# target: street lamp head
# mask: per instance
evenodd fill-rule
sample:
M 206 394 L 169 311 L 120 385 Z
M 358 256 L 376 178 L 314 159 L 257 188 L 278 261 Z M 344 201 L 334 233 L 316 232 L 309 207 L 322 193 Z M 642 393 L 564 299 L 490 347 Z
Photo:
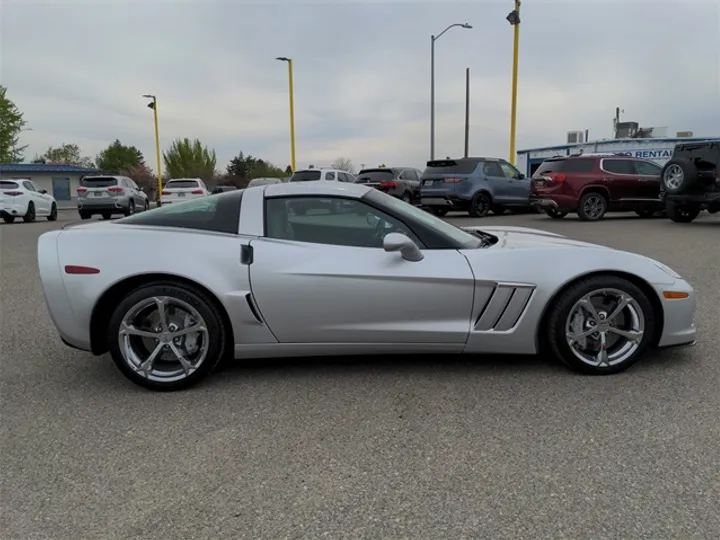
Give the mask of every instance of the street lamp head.
M 519 13 L 517 10 L 513 10 L 508 14 L 506 18 L 507 20 L 512 26 L 517 25 L 521 22 Z
M 154 95 L 146 94 L 141 97 L 148 98 L 155 98 L 155 96 Z
M 290 60 L 290 58 L 286 57 L 276 57 L 276 60 L 287 62 L 291 61 Z
M 473 27 L 473 26 L 467 23 L 463 24 L 460 26 L 465 29 L 472 29 Z

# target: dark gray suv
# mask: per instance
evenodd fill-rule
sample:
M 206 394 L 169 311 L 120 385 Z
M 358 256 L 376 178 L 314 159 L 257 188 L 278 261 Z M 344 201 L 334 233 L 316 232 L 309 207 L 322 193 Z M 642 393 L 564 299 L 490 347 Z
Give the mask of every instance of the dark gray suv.
M 466 158 L 428 161 L 427 166 L 421 177 L 421 204 L 435 214 L 441 216 L 452 210 L 467 211 L 471 217 L 485 217 L 490 211 L 500 214 L 509 209 L 520 210 L 530 210 L 530 203 L 531 182 L 511 164 L 504 160 L 496 158 L 470 157 Z

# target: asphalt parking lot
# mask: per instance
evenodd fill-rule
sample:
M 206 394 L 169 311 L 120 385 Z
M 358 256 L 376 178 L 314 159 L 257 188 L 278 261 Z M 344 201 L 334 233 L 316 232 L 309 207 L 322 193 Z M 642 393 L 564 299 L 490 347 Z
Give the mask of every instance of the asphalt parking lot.
M 11 540 L 58 539 L 412 539 L 692 540 L 720 538 L 720 256 L 720 216 L 706 215 L 689 225 L 616 214 L 599 223 L 585 223 L 571 217 L 558 222 L 537 214 L 470 219 L 450 217 L 456 224 L 508 224 L 538 228 L 651 256 L 680 271 L 697 289 L 699 342 L 697 347 L 654 355 L 618 377 L 581 377 L 543 359 L 511 358 L 398 360 L 389 363 L 368 359 L 271 362 L 227 368 L 196 389 L 171 395 L 143 391 L 125 380 L 108 360 L 66 348 L 57 337 L 46 310 L 36 267 L 36 237 L 77 217 L 62 211 L 59 223 L 0 224 L 1 492 L 0 538 Z

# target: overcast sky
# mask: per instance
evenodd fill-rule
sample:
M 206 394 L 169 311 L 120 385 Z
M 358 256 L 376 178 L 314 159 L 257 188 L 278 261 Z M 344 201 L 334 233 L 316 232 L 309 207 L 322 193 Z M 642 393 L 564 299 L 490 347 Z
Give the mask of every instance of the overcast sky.
M 356 165 L 382 163 L 423 167 L 429 156 L 430 36 L 452 23 L 471 23 L 473 30 L 452 29 L 436 43 L 436 156 L 463 154 L 465 67 L 471 68 L 471 155 L 508 156 L 511 76 L 512 30 L 505 17 L 512 8 L 512 1 L 434 2 L 379 2 L 233 1 L 67 1 L 0 0 L 0 78 L 33 130 L 23 133 L 23 143 L 30 145 L 26 158 L 62 142 L 76 143 L 91 157 L 116 138 L 142 149 L 150 165 L 155 165 L 152 116 L 141 95 L 154 92 L 159 100 L 161 142 L 165 148 L 176 137 L 198 138 L 217 151 L 219 168 L 240 151 L 262 157 L 284 167 L 289 163 L 289 120 L 286 64 L 273 60 L 277 55 L 294 57 L 297 166 L 329 164 L 337 156 L 349 156 Z M 689 129 L 699 136 L 720 136 L 720 0 L 624 1 L 564 1 L 526 0 L 522 6 L 517 147 L 523 148 L 564 143 L 566 131 L 590 129 L 590 139 L 610 137 L 615 106 L 624 109 L 623 119 L 637 121 L 643 126 L 667 126 L 669 134 Z

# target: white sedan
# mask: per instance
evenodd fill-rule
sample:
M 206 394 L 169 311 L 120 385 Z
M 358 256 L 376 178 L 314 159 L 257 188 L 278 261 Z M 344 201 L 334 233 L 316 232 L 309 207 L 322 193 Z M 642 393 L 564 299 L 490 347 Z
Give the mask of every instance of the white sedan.
M 694 344 L 696 292 L 681 276 L 663 264 L 641 255 L 589 244 L 544 231 L 507 227 L 460 228 L 407 203 L 367 186 L 340 182 L 296 182 L 253 187 L 163 207 L 110 222 L 82 224 L 42 234 L 38 246 L 39 270 L 49 311 L 65 344 L 99 355 L 109 352 L 119 369 L 135 383 L 164 391 L 188 387 L 209 374 L 223 357 L 246 358 L 359 354 L 480 354 L 541 354 L 559 359 L 576 371 L 592 374 L 613 374 L 632 366 L 648 349 Z M 313 202 L 312 211 L 296 215 L 293 204 Z
M 22 218 L 26 222 L 34 222 L 37 217 L 45 217 L 50 221 L 57 220 L 57 204 L 55 198 L 45 190 L 39 188 L 29 179 L 13 179 L 11 180 L 0 180 L 0 216 L 5 223 L 11 224 L 18 218 Z

